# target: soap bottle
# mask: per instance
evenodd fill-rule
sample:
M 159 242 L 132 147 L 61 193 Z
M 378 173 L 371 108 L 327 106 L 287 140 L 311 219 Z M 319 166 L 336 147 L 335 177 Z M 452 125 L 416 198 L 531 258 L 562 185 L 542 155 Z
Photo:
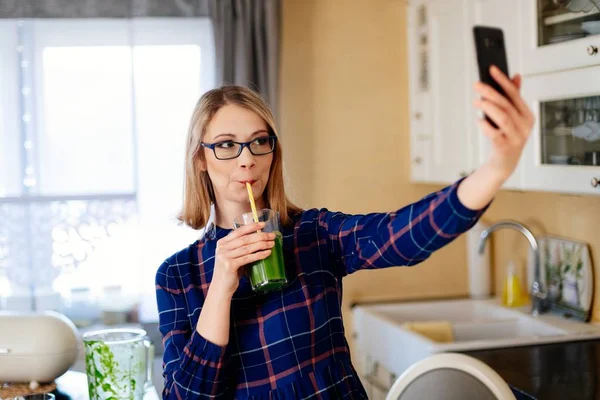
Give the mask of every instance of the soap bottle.
M 502 305 L 509 307 L 518 307 L 523 306 L 526 302 L 526 298 L 516 272 L 515 264 L 512 259 L 507 266 L 507 273 L 506 280 L 504 285 L 502 301 Z

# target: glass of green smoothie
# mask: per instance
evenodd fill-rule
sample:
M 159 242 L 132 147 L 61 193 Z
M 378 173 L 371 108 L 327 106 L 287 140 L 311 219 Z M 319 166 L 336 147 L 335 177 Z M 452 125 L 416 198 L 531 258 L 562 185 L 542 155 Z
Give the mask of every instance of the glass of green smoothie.
M 255 262 L 247 266 L 247 273 L 252 287 L 255 292 L 262 293 L 278 290 L 284 287 L 288 282 L 286 275 L 283 256 L 282 235 L 280 227 L 280 222 L 279 213 L 270 209 L 262 209 L 257 211 L 258 222 L 266 222 L 262 232 L 272 232 L 276 234 L 274 241 L 274 246 L 271 250 L 271 254 L 267 258 Z M 233 222 L 234 228 L 236 229 L 242 226 L 254 223 L 253 212 L 248 212 L 236 218 Z

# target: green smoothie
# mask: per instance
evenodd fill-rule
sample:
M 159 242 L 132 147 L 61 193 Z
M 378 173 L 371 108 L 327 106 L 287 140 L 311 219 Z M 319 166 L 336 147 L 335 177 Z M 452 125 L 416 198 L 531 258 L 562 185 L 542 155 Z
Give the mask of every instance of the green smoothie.
M 271 249 L 271 253 L 267 258 L 258 261 L 249 266 L 248 273 L 251 285 L 254 291 L 259 292 L 266 292 L 280 289 L 287 284 L 287 281 L 283 256 L 282 235 L 280 232 L 273 232 L 277 235 L 274 241 L 274 245 Z

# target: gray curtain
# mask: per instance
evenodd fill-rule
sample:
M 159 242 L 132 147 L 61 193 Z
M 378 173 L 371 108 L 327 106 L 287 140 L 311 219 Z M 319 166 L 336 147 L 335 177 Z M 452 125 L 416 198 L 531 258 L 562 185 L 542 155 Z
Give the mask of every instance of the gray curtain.
M 208 9 L 213 24 L 215 45 L 217 84 L 233 84 L 245 86 L 260 92 L 267 100 L 276 116 L 279 62 L 280 20 L 281 0 L 209 0 Z
M 208 15 L 208 0 L 0 0 L 0 18 L 121 18 L 144 17 L 200 17 Z

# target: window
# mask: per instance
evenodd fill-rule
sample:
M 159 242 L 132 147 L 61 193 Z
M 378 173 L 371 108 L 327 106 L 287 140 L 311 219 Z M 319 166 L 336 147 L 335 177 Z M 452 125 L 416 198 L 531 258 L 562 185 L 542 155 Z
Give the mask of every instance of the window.
M 176 216 L 182 201 L 185 139 L 193 107 L 201 94 L 214 86 L 214 51 L 210 20 L 202 18 L 150 18 L 133 20 L 87 19 L 0 20 L 0 287 L 1 309 L 61 308 L 66 297 L 84 290 L 95 296 L 119 286 L 125 293 L 154 293 L 154 276 L 157 268 L 166 257 L 194 241 L 198 233 L 177 225 Z

